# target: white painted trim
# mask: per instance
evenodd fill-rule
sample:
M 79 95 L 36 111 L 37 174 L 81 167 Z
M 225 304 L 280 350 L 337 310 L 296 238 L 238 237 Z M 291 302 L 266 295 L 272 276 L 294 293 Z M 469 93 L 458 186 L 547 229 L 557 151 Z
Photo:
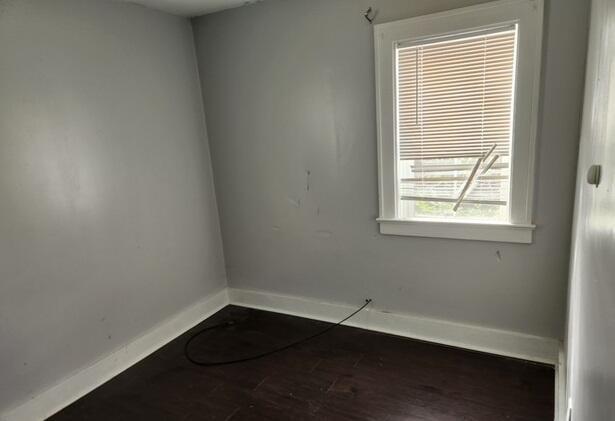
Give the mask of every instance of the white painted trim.
M 397 154 L 395 98 L 394 53 L 396 43 L 429 38 L 467 33 L 478 29 L 491 28 L 516 23 L 519 27 L 517 44 L 518 52 L 516 63 L 515 93 L 510 198 L 510 224 L 515 225 L 532 225 L 535 176 L 535 161 L 541 70 L 543 19 L 543 0 L 501 0 L 398 21 L 374 25 L 377 119 L 377 133 L 379 204 L 380 219 L 398 220 L 397 167 Z M 411 230 L 405 229 L 406 233 L 401 234 L 397 228 L 395 235 L 413 235 Z M 447 238 L 462 238 L 451 233 Z M 384 228 L 385 234 L 393 228 L 389 226 Z M 483 232 L 480 241 L 484 235 L 489 236 L 490 232 Z M 531 237 L 531 233 L 525 232 L 525 238 Z M 462 239 L 475 239 L 471 235 Z
M 371 306 L 344 324 L 351 326 L 446 345 L 554 365 L 558 363 L 560 340 L 529 335 L 520 333 L 405 314 L 388 312 L 383 309 Z M 325 302 L 293 296 L 274 294 L 266 292 L 229 288 L 229 299 L 231 304 L 331 322 L 337 322 L 357 308 L 346 304 Z
M 167 320 L 118 350 L 86 367 L 17 407 L 0 415 L 1 421 L 19 421 L 42 420 L 52 415 L 116 376 L 229 304 L 236 305 L 335 323 L 356 309 L 346 304 L 326 302 L 293 296 L 238 289 L 227 288 L 205 299 Z M 555 365 L 557 370 L 556 405 L 556 414 L 560 413 L 561 399 L 565 399 L 565 382 L 563 389 L 561 385 L 565 378 L 564 363 L 560 353 L 560 342 L 555 339 L 547 338 L 400 313 L 391 313 L 371 306 L 344 324 L 350 326 L 462 348 Z
M 554 417 L 555 421 L 567 421 L 568 406 L 567 395 L 567 372 L 566 355 L 564 347 L 561 347 L 558 355 L 558 362 L 555 371 L 555 391 L 554 412 L 555 416 Z
M 390 235 L 428 237 L 473 240 L 516 243 L 531 244 L 535 225 L 509 224 L 470 223 L 443 221 L 419 220 L 405 220 L 385 219 L 379 218 L 380 233 Z
M 143 359 L 166 344 L 228 305 L 229 302 L 227 288 L 210 296 L 163 322 L 128 344 L 79 371 L 24 403 L 0 416 L 1 421 L 18 421 L 43 420 L 57 412 Z

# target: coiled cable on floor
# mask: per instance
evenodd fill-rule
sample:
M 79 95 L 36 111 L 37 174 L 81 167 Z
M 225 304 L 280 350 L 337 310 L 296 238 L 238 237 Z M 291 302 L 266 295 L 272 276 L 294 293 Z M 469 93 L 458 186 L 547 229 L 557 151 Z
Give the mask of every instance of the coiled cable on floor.
M 256 360 L 288 349 L 309 341 L 324 334 L 341 325 L 368 306 L 373 301 L 370 299 L 366 299 L 364 304 L 352 313 L 342 320 L 329 326 L 322 330 L 316 333 L 278 348 L 250 356 L 231 360 L 221 361 L 214 361 L 214 362 L 198 360 L 191 356 L 189 350 L 190 344 L 198 337 L 204 333 L 212 330 L 234 326 L 236 324 L 233 320 L 201 329 L 190 336 L 184 346 L 184 356 L 193 364 L 204 367 L 210 367 L 234 364 Z

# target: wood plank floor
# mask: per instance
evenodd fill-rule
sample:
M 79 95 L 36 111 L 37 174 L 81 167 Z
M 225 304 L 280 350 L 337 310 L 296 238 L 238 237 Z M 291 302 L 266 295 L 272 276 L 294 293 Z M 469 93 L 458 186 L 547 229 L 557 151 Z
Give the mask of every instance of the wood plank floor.
M 183 356 L 184 335 L 52 417 L 53 421 L 76 420 L 382 420 L 490 420 L 553 420 L 554 400 L 554 371 L 552 367 L 426 343 L 349 327 L 339 327 L 313 341 L 264 359 L 228 366 L 205 368 L 191 365 Z M 325 327 L 327 323 L 261 311 L 229 306 L 206 321 L 197 328 L 229 320 L 238 322 L 232 328 L 212 330 L 193 343 L 193 356 L 211 359 L 229 359 L 263 351 L 313 333 Z

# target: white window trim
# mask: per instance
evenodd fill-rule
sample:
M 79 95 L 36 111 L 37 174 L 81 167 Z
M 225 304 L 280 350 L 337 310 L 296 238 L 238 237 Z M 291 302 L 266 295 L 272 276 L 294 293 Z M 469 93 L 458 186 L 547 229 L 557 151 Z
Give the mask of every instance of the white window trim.
M 532 222 L 534 187 L 534 174 L 541 68 L 543 8 L 543 0 L 501 0 L 469 7 L 377 25 L 374 29 L 375 42 L 378 150 L 380 216 L 377 220 L 382 234 L 525 243 L 531 243 L 534 226 Z M 516 23 L 519 27 L 515 91 L 511 185 L 510 223 L 481 223 L 445 220 L 401 219 L 397 217 L 397 164 L 397 151 L 395 133 L 394 51 L 397 43 L 441 36 L 449 36 L 492 27 L 495 28 Z

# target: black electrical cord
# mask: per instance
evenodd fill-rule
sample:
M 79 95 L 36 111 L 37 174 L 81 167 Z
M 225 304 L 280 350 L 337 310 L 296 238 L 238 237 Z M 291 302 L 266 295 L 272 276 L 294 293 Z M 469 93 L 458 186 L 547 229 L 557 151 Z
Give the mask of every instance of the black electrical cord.
M 258 354 L 250 356 L 232 360 L 212 362 L 206 361 L 200 361 L 190 356 L 189 347 L 192 341 L 205 332 L 216 329 L 229 327 L 235 325 L 234 321 L 226 322 L 202 329 L 193 334 L 187 341 L 184 346 L 184 356 L 192 363 L 199 366 L 207 367 L 227 365 L 250 361 L 262 358 L 288 349 L 313 339 L 326 333 L 344 323 L 369 305 L 373 301 L 370 299 L 366 299 L 363 305 L 348 316 L 339 322 L 331 325 L 321 331 L 309 336 L 275 349 Z

